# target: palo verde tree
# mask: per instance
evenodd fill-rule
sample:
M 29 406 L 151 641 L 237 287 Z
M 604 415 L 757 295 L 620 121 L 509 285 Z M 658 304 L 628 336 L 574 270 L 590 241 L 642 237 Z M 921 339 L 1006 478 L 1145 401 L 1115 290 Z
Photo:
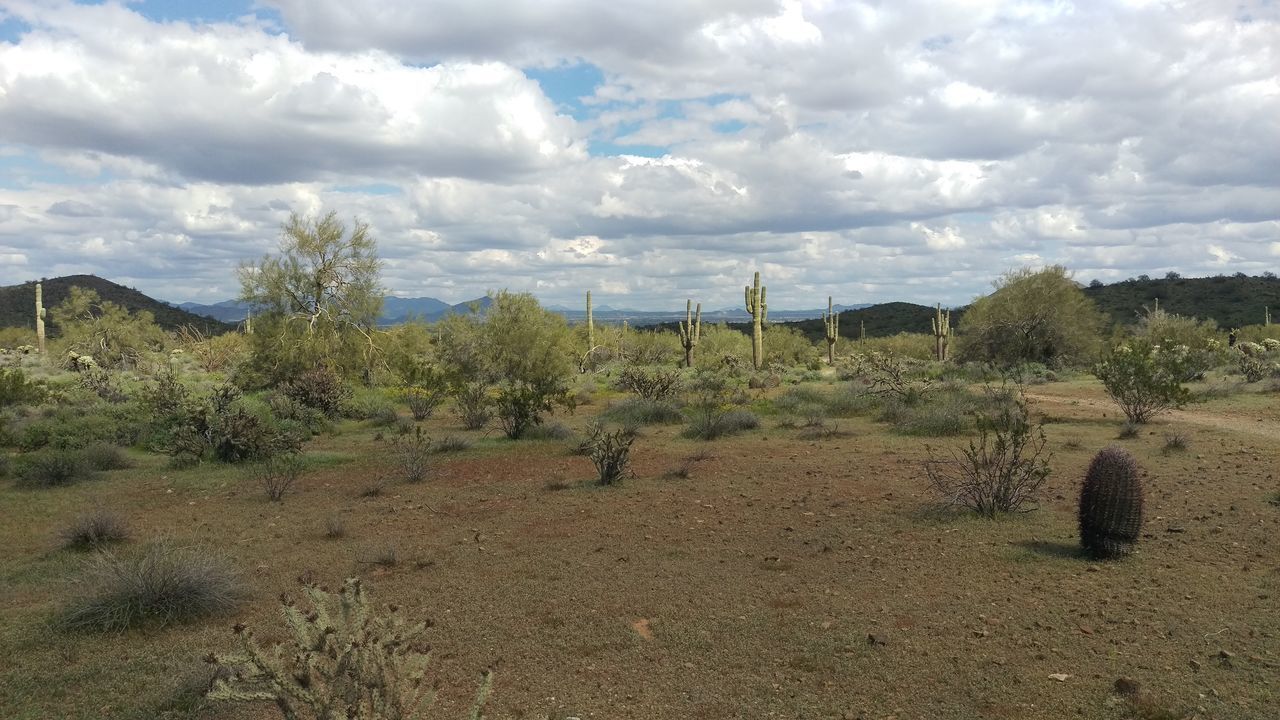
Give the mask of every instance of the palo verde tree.
M 990 295 L 977 299 L 962 316 L 959 329 L 961 354 L 964 359 L 994 362 L 1003 365 L 1037 362 L 1052 366 L 1076 364 L 1095 358 L 1100 341 L 1099 334 L 1104 318 L 1063 266 L 1056 265 L 1039 270 L 1025 268 L 1008 272 L 995 283 L 996 290 Z
M 240 267 L 241 300 L 258 310 L 252 338 L 253 368 L 268 382 L 280 382 L 321 364 L 347 377 L 363 374 L 368 379 L 373 367 L 377 346 L 372 335 L 382 307 L 384 293 L 380 283 L 381 262 L 367 224 L 356 221 L 351 233 L 332 211 L 319 218 L 292 215 L 282 230 L 279 253 Z
M 135 367 L 139 359 L 148 351 L 159 351 L 164 348 L 166 335 L 154 322 L 153 314 L 145 310 L 132 314 L 124 307 L 101 299 L 97 292 L 79 287 L 72 287 L 67 298 L 50 312 L 58 328 L 63 352 L 91 356 L 97 365 L 107 368 Z

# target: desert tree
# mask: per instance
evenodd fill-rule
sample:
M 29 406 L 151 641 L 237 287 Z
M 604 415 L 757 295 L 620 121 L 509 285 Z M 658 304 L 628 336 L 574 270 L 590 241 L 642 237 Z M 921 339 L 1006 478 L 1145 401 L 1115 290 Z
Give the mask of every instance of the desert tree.
M 362 371 L 369 378 L 378 348 L 373 336 L 384 297 L 380 281 L 381 262 L 367 224 L 357 221 L 350 232 L 332 211 L 318 218 L 292 215 L 282 228 L 279 252 L 240 267 L 241 300 L 259 311 L 252 339 L 256 369 L 276 382 L 318 363 L 350 376 Z

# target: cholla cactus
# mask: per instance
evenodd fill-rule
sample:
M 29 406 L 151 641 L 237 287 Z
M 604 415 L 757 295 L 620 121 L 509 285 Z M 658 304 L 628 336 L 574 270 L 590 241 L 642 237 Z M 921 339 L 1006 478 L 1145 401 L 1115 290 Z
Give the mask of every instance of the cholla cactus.
M 281 610 L 292 639 L 291 646 L 277 645 L 270 653 L 263 650 L 242 626 L 235 627 L 241 645 L 239 654 L 220 656 L 211 653 L 205 660 L 220 666 L 228 676 L 218 679 L 207 697 L 216 701 L 273 701 L 288 720 L 415 720 L 423 718 L 435 700 L 436 690 L 424 678 L 431 653 L 420 648 L 428 623 L 406 624 L 393 606 L 388 614 L 379 614 L 367 599 L 359 579 L 348 579 L 336 596 L 312 585 L 305 588 L 313 608 L 305 613 L 286 600 Z M 491 688 L 492 674 L 487 671 L 468 718 L 479 720 Z
M 1261 344 L 1265 351 L 1269 353 L 1280 350 L 1280 340 L 1273 338 L 1266 338 L 1261 341 Z
M 1249 341 L 1238 341 L 1234 347 L 1246 356 L 1255 357 L 1260 355 L 1265 352 L 1263 345 Z

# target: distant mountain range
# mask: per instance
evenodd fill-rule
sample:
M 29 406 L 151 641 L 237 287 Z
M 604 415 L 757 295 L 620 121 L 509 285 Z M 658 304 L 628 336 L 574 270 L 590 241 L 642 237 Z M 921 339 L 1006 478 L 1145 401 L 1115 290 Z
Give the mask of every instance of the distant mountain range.
M 383 325 L 395 325 L 414 319 L 433 322 L 449 314 L 468 312 L 473 305 L 483 309 L 491 303 L 491 299 L 487 297 L 452 305 L 432 297 L 404 298 L 388 295 L 384 301 L 384 311 L 379 321 Z M 685 319 L 685 309 L 662 311 L 619 309 L 605 305 L 593 308 L 593 318 L 599 322 L 620 323 L 624 320 L 635 326 L 660 324 Z M 175 306 L 193 314 L 208 316 L 225 322 L 242 322 L 247 314 L 248 305 L 232 300 L 212 304 L 182 303 Z M 745 310 L 740 308 L 713 310 L 703 310 L 702 317 L 705 322 L 740 322 L 751 319 Z M 810 310 L 770 310 L 770 320 L 782 322 L 821 317 L 824 312 L 826 308 Z M 585 309 L 572 309 L 557 304 L 546 308 L 562 315 L 570 322 L 585 322 Z M 842 312 L 864 308 L 868 305 L 835 305 L 835 312 Z
M 1222 327 L 1239 327 L 1262 323 L 1265 307 L 1280 315 L 1280 280 L 1272 272 L 1253 278 L 1241 273 L 1201 278 L 1182 278 L 1175 275 L 1154 279 L 1145 276 L 1111 284 L 1094 283 L 1083 290 L 1115 324 L 1132 323 L 1144 307 L 1159 299 L 1160 307 L 1169 312 L 1201 319 L 1213 319 Z M 246 317 L 247 307 L 233 299 L 213 304 L 185 303 L 174 305 L 151 298 L 138 291 L 92 275 L 74 275 L 43 280 L 44 305 L 51 309 L 68 297 L 71 286 L 95 290 L 103 299 L 121 305 L 130 311 L 149 310 L 161 327 L 171 330 L 190 325 L 210 335 L 230 330 Z M 853 338 L 865 327 L 868 338 L 905 332 L 928 332 L 933 307 L 903 302 L 834 306 L 840 316 L 840 335 Z M 381 322 L 389 326 L 415 318 L 432 323 L 448 314 L 468 312 L 472 306 L 487 307 L 492 301 L 487 297 L 453 305 L 431 297 L 403 298 L 388 296 Z M 0 288 L 0 327 L 34 328 L 34 281 Z M 655 326 L 672 328 L 686 316 L 683 306 L 667 311 L 628 310 L 602 305 L 594 309 L 594 319 L 602 323 L 628 322 L 634 327 Z M 802 310 L 770 310 L 770 321 L 792 324 L 812 338 L 822 338 L 821 317 L 826 308 Z M 742 308 L 703 310 L 703 322 L 726 322 L 740 327 L 751 318 Z M 585 308 L 549 307 L 574 323 L 585 321 Z M 966 307 L 953 308 L 952 322 L 957 325 Z M 50 322 L 50 334 L 56 333 L 56 327 Z

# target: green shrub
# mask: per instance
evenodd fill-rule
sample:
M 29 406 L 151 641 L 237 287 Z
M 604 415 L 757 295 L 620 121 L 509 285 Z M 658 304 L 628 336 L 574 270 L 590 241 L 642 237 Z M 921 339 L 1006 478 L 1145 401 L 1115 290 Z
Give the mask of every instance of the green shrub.
M 647 368 L 634 365 L 629 365 L 622 370 L 617 379 L 617 383 L 620 388 L 636 394 L 641 399 L 656 402 L 669 401 L 677 395 L 681 388 L 681 376 L 677 370 L 660 368 Z
M 316 409 L 330 418 L 338 417 L 351 394 L 350 390 L 336 372 L 325 367 L 316 367 L 304 372 L 280 386 L 279 390 L 285 396 L 304 406 Z
M 44 400 L 48 390 L 43 383 L 35 380 L 29 379 L 21 369 L 15 368 L 0 368 L 0 408 L 15 405 L 38 404 Z
M 452 393 L 455 403 L 454 412 L 465 428 L 471 430 L 483 429 L 493 417 L 493 402 L 486 385 L 478 382 L 461 383 L 453 389 Z
M 912 404 L 906 404 L 898 400 L 887 401 L 885 414 L 897 432 L 907 435 L 940 437 L 959 435 L 969 431 L 973 425 L 974 399 L 965 393 L 936 393 L 929 398 Z
M 115 446 L 103 444 L 97 444 L 86 447 L 80 451 L 81 458 L 90 470 L 103 471 L 126 469 L 133 467 L 134 463 L 127 455 L 123 449 Z
M 627 398 L 610 406 L 601 416 L 620 425 L 631 426 L 638 426 L 660 424 L 677 424 L 683 422 L 684 418 L 679 409 L 672 403 L 665 401 L 657 401 L 640 398 Z
M 120 516 L 112 512 L 100 509 L 77 518 L 59 533 L 65 547 L 78 550 L 96 549 L 106 545 L 126 541 L 129 536 L 128 526 Z
M 531 429 L 542 423 L 542 415 L 551 411 L 556 403 L 564 401 L 566 393 L 564 386 L 553 384 L 546 385 L 521 382 L 508 382 L 501 385 L 495 404 L 497 417 L 505 435 L 510 439 L 520 439 Z
M 297 454 L 290 453 L 266 457 L 254 465 L 250 472 L 252 477 L 263 489 L 268 500 L 274 502 L 281 502 L 284 496 L 293 486 L 300 476 L 304 465 L 301 458 Z
M 27 488 L 44 488 L 66 486 L 95 478 L 96 472 L 87 465 L 81 453 L 77 450 L 58 448 L 47 448 L 20 455 L 15 464 L 15 473 L 18 487 Z
M 98 444 L 132 446 L 140 441 L 151 422 L 143 409 L 132 403 L 113 405 L 98 403 L 86 406 L 62 406 L 51 408 L 45 417 L 31 419 L 19 425 L 16 433 L 19 449 L 34 450 L 45 447 L 75 449 Z
M 415 421 L 422 421 L 430 418 L 447 397 L 445 389 L 441 384 L 427 387 L 412 386 L 404 388 L 401 392 L 401 396 L 408 406 Z
M 682 434 L 685 437 L 706 440 L 713 440 L 726 436 L 758 428 L 760 424 L 759 417 L 749 410 L 738 408 L 728 410 L 716 416 L 697 415 L 692 418 L 688 426 Z
M 124 556 L 106 552 L 98 554 L 86 568 L 81 583 L 82 591 L 63 612 L 59 624 L 69 630 L 121 631 L 145 624 L 165 625 L 229 611 L 246 596 L 239 577 L 225 562 L 207 549 L 181 546 L 161 541 Z
M 11 461 L 8 455 L 0 453 L 0 478 L 4 478 L 10 473 Z
M 1164 350 L 1144 340 L 1136 340 L 1112 350 L 1094 369 L 1094 373 L 1102 382 L 1107 393 L 1122 410 L 1130 422 L 1145 423 L 1156 414 L 1186 404 L 1191 394 L 1181 383 L 1185 375 L 1185 354 L 1174 350 Z
M 561 422 L 553 422 L 530 427 L 520 438 L 530 440 L 553 440 L 560 441 L 567 440 L 573 437 L 573 432 Z
M 624 430 L 609 432 L 601 430 L 593 434 L 589 450 L 590 457 L 597 470 L 597 481 L 599 485 L 607 486 L 620 482 L 630 471 L 630 450 L 635 440 L 635 435 Z

